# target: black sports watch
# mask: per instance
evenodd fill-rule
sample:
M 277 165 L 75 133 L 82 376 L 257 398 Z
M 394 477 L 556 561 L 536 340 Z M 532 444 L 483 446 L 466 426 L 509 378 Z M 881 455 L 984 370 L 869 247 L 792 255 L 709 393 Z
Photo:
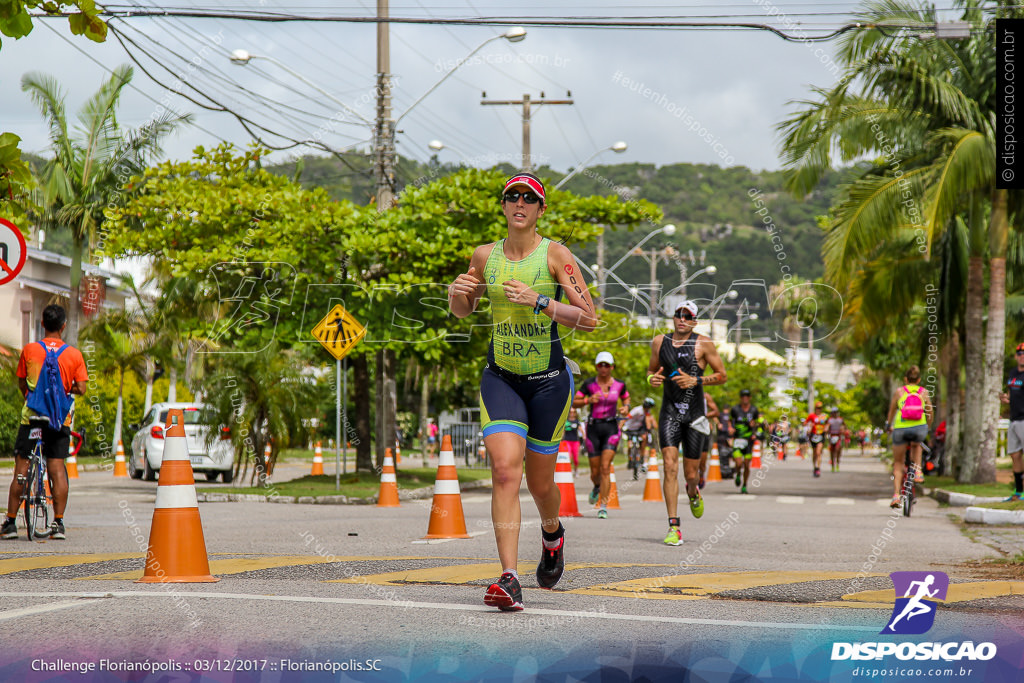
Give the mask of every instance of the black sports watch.
M 537 300 L 535 307 L 533 311 L 535 314 L 539 314 L 541 310 L 547 308 L 550 303 L 550 299 L 547 295 L 539 294 Z

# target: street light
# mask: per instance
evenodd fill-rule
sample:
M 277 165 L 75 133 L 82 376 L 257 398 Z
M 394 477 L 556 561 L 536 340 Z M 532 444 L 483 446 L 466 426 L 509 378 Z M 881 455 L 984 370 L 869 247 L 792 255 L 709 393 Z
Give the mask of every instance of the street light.
M 446 73 L 441 79 L 425 92 L 402 114 L 393 122 L 396 124 L 409 113 L 412 109 L 437 88 L 462 65 L 468 61 L 471 57 L 488 44 L 499 39 L 505 39 L 512 43 L 518 43 L 525 39 L 527 33 L 525 29 L 521 27 L 512 27 L 502 34 L 497 35 L 487 39 L 465 57 L 458 61 L 455 66 Z
M 612 151 L 616 153 L 622 153 L 626 151 L 628 147 L 627 143 L 623 141 L 618 141 L 609 147 L 598 150 L 585 160 L 579 164 L 575 166 L 573 170 L 558 183 L 554 188 L 556 190 L 560 189 L 564 184 L 578 172 L 586 167 L 588 163 L 600 154 L 606 151 Z
M 598 265 L 594 267 L 597 272 L 599 295 L 603 301 L 606 278 L 610 276 L 632 293 L 637 298 L 636 288 L 627 286 L 621 279 L 614 275 L 615 269 L 619 266 L 631 255 L 642 255 L 651 265 L 651 292 L 648 298 L 648 310 L 653 322 L 654 311 L 656 310 L 654 289 L 656 281 L 656 267 L 658 259 L 668 254 L 666 250 L 652 250 L 652 255 L 650 259 L 641 248 L 647 241 L 659 234 L 664 234 L 670 237 L 676 233 L 676 227 L 670 223 L 649 233 L 628 251 L 607 270 Z
M 244 49 L 234 49 L 230 56 L 230 61 L 237 65 L 243 66 L 248 65 L 251 60 L 256 59 L 262 59 L 273 63 L 340 106 L 346 111 L 350 113 L 364 123 L 372 127 L 374 124 L 343 102 L 335 97 L 325 90 L 306 78 L 300 73 L 292 69 L 280 61 L 272 57 L 264 55 L 254 55 Z
M 466 165 L 470 165 L 468 157 L 459 149 L 435 139 L 428 142 L 428 148 L 436 152 L 439 152 L 444 149 L 448 149 L 457 154 L 462 160 Z

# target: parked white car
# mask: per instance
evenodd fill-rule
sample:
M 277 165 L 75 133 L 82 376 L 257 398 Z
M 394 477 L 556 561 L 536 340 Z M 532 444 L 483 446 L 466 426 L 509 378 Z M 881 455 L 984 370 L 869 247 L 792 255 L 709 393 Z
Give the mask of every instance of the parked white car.
M 162 463 L 164 443 L 164 430 L 167 420 L 168 411 L 173 408 L 182 409 L 184 417 L 184 426 L 191 464 L 195 473 L 204 473 L 208 481 L 214 481 L 219 475 L 226 484 L 233 480 L 233 450 L 230 439 L 230 430 L 226 427 L 213 427 L 211 423 L 212 409 L 200 403 L 155 403 L 139 424 L 130 426 L 129 430 L 134 431 L 128 461 L 128 470 L 131 478 L 155 481 Z

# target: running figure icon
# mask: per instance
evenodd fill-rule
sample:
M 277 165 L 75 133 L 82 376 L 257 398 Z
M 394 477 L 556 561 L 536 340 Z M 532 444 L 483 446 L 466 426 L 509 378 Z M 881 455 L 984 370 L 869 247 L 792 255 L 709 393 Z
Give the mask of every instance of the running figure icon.
M 908 623 L 913 617 L 934 612 L 935 606 L 924 603 L 923 598 L 934 598 L 941 590 L 937 586 L 933 591 L 929 589 L 935 582 L 935 574 L 928 574 L 923 580 L 910 582 L 904 597 L 909 599 L 900 614 L 891 621 L 883 632 L 898 633 L 895 628 L 896 624 L 905 617 Z

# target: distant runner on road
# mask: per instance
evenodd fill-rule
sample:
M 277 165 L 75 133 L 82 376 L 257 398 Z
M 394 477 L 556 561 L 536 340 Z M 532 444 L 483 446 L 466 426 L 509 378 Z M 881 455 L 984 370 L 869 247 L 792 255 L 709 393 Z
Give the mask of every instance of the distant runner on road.
M 659 425 L 659 439 L 662 450 L 665 477 L 663 485 L 670 530 L 664 540 L 664 544 L 677 546 L 682 544 L 679 518 L 677 514 L 679 490 L 679 452 L 683 454 L 686 489 L 692 515 L 696 518 L 703 516 L 704 504 L 699 488 L 699 464 L 706 436 L 710 434 L 710 423 L 705 414 L 703 385 L 719 385 L 726 381 L 726 371 L 714 344 L 709 337 L 695 333 L 698 311 L 696 302 L 687 300 L 677 306 L 673 319 L 673 333 L 657 336 L 652 340 L 647 382 L 653 387 L 664 386 Z M 701 376 L 709 365 L 713 372 L 706 377 Z

